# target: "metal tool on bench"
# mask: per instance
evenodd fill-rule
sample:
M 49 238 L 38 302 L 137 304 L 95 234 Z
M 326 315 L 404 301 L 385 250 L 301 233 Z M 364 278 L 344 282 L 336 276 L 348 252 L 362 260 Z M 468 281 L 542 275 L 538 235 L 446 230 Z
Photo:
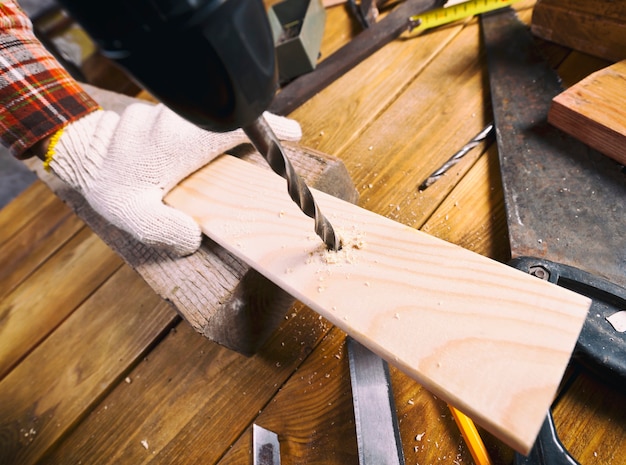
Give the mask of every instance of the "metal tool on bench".
M 353 339 L 348 337 L 346 344 L 348 352 L 355 418 L 359 459 L 359 465 L 404 465 L 405 461 L 399 431 L 397 416 L 392 391 L 388 365 L 384 360 Z
M 419 191 L 423 191 L 433 184 L 455 165 L 468 153 L 482 143 L 490 143 L 494 135 L 494 127 L 493 123 L 489 123 L 475 136 L 455 153 L 441 166 L 428 176 L 428 178 L 422 182 L 418 188 Z
M 626 308 L 626 250 L 624 236 L 626 225 L 626 177 L 618 164 L 548 124 L 547 117 L 552 98 L 562 91 L 558 77 L 538 53 L 528 28 L 519 21 L 514 11 L 508 9 L 483 16 L 482 27 L 487 53 L 491 91 L 513 261 L 512 265 L 531 274 L 592 298 L 593 303 L 574 353 L 574 359 L 615 384 L 616 388 L 623 389 L 626 384 L 626 333 L 618 333 L 606 318 Z M 549 416 L 529 458 L 517 457 L 517 464 L 550 463 L 541 454 L 549 449 L 565 463 L 576 463 L 561 446 Z
M 388 364 L 380 357 L 350 337 L 346 341 L 349 360 L 359 459 L 359 465 L 404 465 L 405 461 L 399 429 Z M 490 465 L 491 461 L 484 444 L 472 420 L 453 407 L 448 406 L 471 453 L 476 465 Z
M 280 446 L 277 434 L 256 424 L 253 424 L 253 465 L 281 465 L 280 452 Z
M 320 62 L 314 71 L 300 76 L 292 81 L 279 92 L 270 106 L 269 110 L 278 114 L 288 114 L 368 57 L 403 34 L 411 31 L 417 33 L 486 11 L 504 7 L 520 0 L 473 0 L 443 8 L 448 0 L 406 0 L 378 21 L 374 21 L 371 11 L 384 3 L 371 0 L 363 0 L 357 6 L 353 1 L 356 14 L 364 29 L 349 42 L 334 53 Z
M 411 20 L 412 16 L 445 4 L 445 0 L 406 0 L 383 18 L 358 34 L 345 45 L 335 52 L 321 61 L 312 72 L 302 75 L 292 81 L 278 93 L 269 107 L 269 111 L 279 114 L 288 114 L 371 55 L 409 30 L 415 25 Z
M 281 145 L 262 115 L 274 97 L 277 85 L 274 45 L 267 16 L 261 0 L 152 1 L 94 0 L 87 2 L 72 0 L 59 1 L 88 32 L 104 55 L 116 62 L 159 100 L 183 117 L 202 128 L 214 131 L 226 131 L 241 127 L 274 171 L 286 179 L 290 196 L 305 214 L 315 219 L 315 230 L 330 250 L 337 250 L 340 246 L 339 241 L 330 223 L 318 208 L 308 187 L 296 173 Z
M 367 29 L 375 23 L 379 13 L 379 2 L 372 0 L 362 0 L 357 3 L 356 0 L 348 0 L 348 5 L 353 15 L 364 29 Z

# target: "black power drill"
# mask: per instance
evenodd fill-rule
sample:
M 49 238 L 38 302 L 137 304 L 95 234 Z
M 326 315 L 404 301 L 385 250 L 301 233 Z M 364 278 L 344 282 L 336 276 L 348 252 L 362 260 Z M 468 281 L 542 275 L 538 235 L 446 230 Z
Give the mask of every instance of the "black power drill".
M 201 128 L 213 131 L 227 131 L 241 127 L 275 172 L 287 179 L 289 194 L 305 214 L 315 219 L 315 230 L 330 250 L 339 250 L 339 241 L 330 223 L 320 212 L 307 186 L 296 173 L 277 138 L 263 117 L 277 90 L 277 73 L 274 46 L 270 27 L 262 0 L 59 0 L 60 4 L 76 19 L 92 38 L 104 55 L 118 64 L 145 89 L 178 114 Z

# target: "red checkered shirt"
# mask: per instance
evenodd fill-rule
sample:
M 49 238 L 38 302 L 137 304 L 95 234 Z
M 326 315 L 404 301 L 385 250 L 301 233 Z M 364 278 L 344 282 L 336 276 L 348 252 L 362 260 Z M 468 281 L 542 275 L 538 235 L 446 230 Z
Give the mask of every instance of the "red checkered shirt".
M 86 94 L 83 90 L 42 45 L 34 35 L 31 22 L 15 1 L 0 1 L 0 142 L 11 150 L 15 156 L 20 156 L 38 141 L 54 133 L 69 123 L 98 108 L 98 104 Z

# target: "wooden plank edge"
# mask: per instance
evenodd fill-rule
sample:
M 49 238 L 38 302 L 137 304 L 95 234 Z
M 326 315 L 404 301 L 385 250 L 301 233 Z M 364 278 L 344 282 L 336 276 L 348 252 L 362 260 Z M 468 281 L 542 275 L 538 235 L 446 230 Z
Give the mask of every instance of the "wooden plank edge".
M 624 94 L 626 88 L 623 84 L 626 77 L 626 61 L 622 61 L 593 73 L 578 83 L 553 98 L 548 115 L 549 123 L 622 164 L 626 166 L 626 116 L 623 112 L 623 106 L 626 101 Z M 614 87 L 615 93 L 612 95 L 605 90 L 604 85 Z

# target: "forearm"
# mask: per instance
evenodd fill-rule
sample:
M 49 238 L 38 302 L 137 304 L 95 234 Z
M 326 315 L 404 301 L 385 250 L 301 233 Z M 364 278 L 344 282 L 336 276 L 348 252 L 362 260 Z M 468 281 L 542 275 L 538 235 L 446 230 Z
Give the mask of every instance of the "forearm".
M 98 105 L 73 79 L 41 44 L 34 35 L 30 21 L 13 0 L 0 3 L 0 142 L 11 150 L 17 158 L 27 158 L 34 155 L 43 159 L 51 136 L 66 125 L 97 109 Z

